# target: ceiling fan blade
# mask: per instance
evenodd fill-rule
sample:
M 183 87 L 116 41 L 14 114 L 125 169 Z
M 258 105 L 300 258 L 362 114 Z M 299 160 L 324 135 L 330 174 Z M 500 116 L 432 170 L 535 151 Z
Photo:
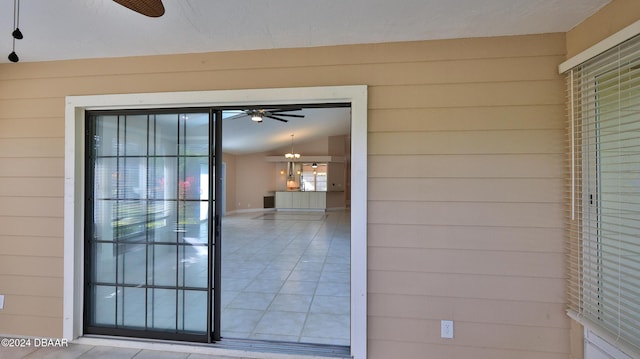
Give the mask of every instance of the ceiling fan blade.
M 232 120 L 249 116 L 249 114 L 245 113 L 239 113 L 232 116 L 226 117 L 223 119 L 227 120 L 231 119 Z
M 304 115 L 292 114 L 285 114 L 276 112 L 272 112 L 269 114 L 273 115 L 287 117 L 303 118 L 305 117 Z
M 276 120 L 283 122 L 288 122 L 288 120 L 281 118 L 270 115 L 265 115 L 264 117 L 270 118 Z
M 134 11 L 141 14 L 151 17 L 159 17 L 165 14 L 165 9 L 163 5 L 162 0 L 113 0 L 113 1 Z
M 279 108 L 281 109 L 273 108 L 275 109 L 270 109 L 266 111 L 277 112 L 289 112 L 300 111 L 303 109 L 301 108 L 283 108 L 285 109 Z

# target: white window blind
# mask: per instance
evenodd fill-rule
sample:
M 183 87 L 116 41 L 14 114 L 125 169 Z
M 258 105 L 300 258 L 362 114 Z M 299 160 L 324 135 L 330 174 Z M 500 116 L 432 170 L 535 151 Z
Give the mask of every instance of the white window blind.
M 567 76 L 570 105 L 570 161 L 568 261 L 568 298 L 570 315 L 633 357 L 640 356 L 640 36 L 636 36 L 572 69 Z

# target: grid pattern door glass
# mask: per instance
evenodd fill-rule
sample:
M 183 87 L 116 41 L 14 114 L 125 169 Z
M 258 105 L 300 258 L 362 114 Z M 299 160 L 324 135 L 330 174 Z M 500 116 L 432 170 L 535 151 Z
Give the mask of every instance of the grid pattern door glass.
M 211 297 L 210 248 L 210 201 L 216 200 L 210 190 L 210 113 L 126 114 L 97 113 L 88 116 L 88 172 L 87 208 L 87 256 L 85 333 L 130 335 L 132 331 L 145 331 L 141 336 L 179 339 L 180 335 L 206 338 Z

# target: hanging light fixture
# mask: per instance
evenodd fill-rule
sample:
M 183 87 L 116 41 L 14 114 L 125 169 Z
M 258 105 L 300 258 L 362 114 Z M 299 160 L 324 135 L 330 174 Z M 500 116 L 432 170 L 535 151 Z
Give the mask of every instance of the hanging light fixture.
M 315 169 L 318 167 L 318 164 L 315 162 L 313 162 L 311 166 L 314 170 Z
M 17 63 L 19 60 L 19 58 L 15 51 L 15 40 L 23 39 L 23 35 L 19 28 L 19 12 L 20 0 L 14 0 L 14 30 L 12 33 L 13 41 L 13 45 L 12 52 L 8 55 L 8 59 L 12 62 Z
M 291 152 L 285 154 L 284 156 L 286 159 L 293 160 L 298 159 L 302 156 L 298 153 L 295 153 L 293 147 L 293 140 L 294 134 L 291 134 Z

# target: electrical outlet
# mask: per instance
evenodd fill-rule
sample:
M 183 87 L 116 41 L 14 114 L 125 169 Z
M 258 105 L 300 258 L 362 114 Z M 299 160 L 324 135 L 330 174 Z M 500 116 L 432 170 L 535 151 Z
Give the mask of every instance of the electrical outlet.
M 0 309 L 3 309 L 4 305 L 4 295 L 0 295 Z
M 452 339 L 454 335 L 453 322 L 452 320 L 442 320 L 441 323 L 441 338 Z

